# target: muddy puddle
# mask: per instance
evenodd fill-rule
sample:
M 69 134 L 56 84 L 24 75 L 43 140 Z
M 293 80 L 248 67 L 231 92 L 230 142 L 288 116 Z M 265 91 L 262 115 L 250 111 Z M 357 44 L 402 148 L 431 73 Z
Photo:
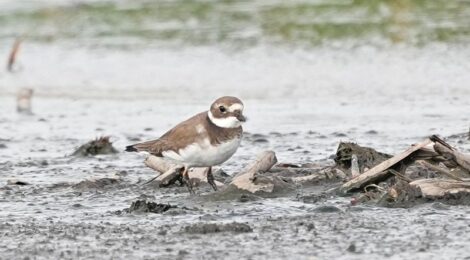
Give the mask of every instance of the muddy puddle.
M 206 108 L 205 102 L 192 102 L 158 100 L 158 106 L 151 100 L 111 100 L 35 98 L 33 115 L 18 115 L 13 113 L 14 99 L 5 97 L 0 102 L 1 137 L 0 142 L 0 231 L 2 236 L 0 254 L 2 259 L 101 258 L 123 259 L 130 258 L 155 259 L 267 259 L 362 259 L 366 258 L 415 259 L 469 259 L 470 207 L 452 206 L 436 202 L 409 208 L 386 208 L 360 204 L 352 207 L 349 197 L 326 196 L 321 193 L 335 185 L 326 183 L 314 186 L 297 186 L 295 190 L 280 197 L 266 198 L 241 196 L 230 199 L 221 199 L 206 186 L 197 188 L 198 195 L 190 197 L 185 187 L 160 188 L 142 184 L 155 174 L 143 165 L 143 155 L 120 152 L 130 143 L 156 137 L 181 119 Z M 435 96 L 431 95 L 417 101 L 396 100 L 373 111 L 366 109 L 362 99 L 347 98 L 336 100 L 319 98 L 309 102 L 269 102 L 259 99 L 245 99 L 249 119 L 243 143 L 236 155 L 221 167 L 226 173 L 233 174 L 239 171 L 261 151 L 271 149 L 275 151 L 280 162 L 330 165 L 339 141 L 355 141 L 392 154 L 435 132 L 449 136 L 467 131 L 468 117 L 455 111 L 469 111 L 470 103 L 460 99 L 446 100 L 454 105 L 445 109 L 413 110 L 414 106 L 429 104 Z M 109 135 L 119 153 L 89 157 L 71 156 L 77 147 L 95 138 Z M 451 137 L 447 140 L 464 152 L 469 152 L 470 145 L 463 134 Z M 384 100 L 377 99 L 371 102 L 378 104 Z

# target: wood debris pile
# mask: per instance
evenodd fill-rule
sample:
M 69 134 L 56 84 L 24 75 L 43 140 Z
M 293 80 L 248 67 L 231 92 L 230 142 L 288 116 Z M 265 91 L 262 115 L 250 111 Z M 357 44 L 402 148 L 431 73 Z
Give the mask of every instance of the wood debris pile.
M 422 142 L 413 145 L 404 151 L 394 156 L 352 143 L 340 143 L 334 161 L 334 165 L 318 165 L 310 163 L 303 165 L 284 163 L 278 163 L 275 153 L 271 150 L 260 153 L 254 161 L 237 174 L 216 177 L 216 185 L 220 188 L 216 196 L 223 197 L 228 194 L 251 194 L 265 197 L 276 196 L 298 190 L 298 188 L 308 185 L 318 187 L 326 183 L 336 183 L 338 188 L 334 191 L 342 196 L 352 195 L 352 204 L 371 202 L 386 206 L 405 206 L 428 201 L 440 200 L 454 204 L 470 204 L 470 155 L 463 154 L 437 136 L 432 136 Z M 153 179 L 159 187 L 169 187 L 179 182 L 182 186 L 181 173 L 182 166 L 172 165 L 158 157 L 150 156 L 145 161 L 146 165 L 160 173 Z M 207 184 L 207 168 L 196 168 L 189 172 L 190 181 L 196 186 Z
M 341 185 L 339 192 L 343 194 L 355 194 L 352 204 L 367 201 L 373 201 L 386 206 L 404 206 L 429 201 L 439 200 L 453 204 L 470 204 L 470 155 L 463 154 L 440 138 L 434 135 L 420 143 L 413 145 L 403 152 L 383 161 Z

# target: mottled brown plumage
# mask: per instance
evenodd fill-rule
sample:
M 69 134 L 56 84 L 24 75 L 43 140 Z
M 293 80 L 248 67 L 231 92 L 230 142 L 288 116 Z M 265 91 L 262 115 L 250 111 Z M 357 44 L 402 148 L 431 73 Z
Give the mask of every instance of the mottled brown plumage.
M 172 151 L 177 152 L 192 143 L 200 143 L 204 138 L 208 137 L 212 145 L 216 145 L 237 137 L 241 137 L 243 130 L 241 126 L 236 128 L 222 128 L 217 126 L 210 121 L 207 112 L 202 112 L 180 123 L 160 137 L 159 139 L 136 144 L 130 146 L 140 151 L 144 151 L 156 156 L 162 156 L 162 152 L 171 150 Z M 203 133 L 197 133 L 197 125 L 202 124 L 206 131 Z

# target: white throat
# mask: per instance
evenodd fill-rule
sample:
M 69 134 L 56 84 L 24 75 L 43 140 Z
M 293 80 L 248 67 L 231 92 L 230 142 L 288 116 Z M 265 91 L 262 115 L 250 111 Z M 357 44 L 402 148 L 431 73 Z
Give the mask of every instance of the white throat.
M 211 112 L 212 111 L 208 111 L 208 116 L 211 122 L 219 127 L 224 128 L 236 128 L 241 126 L 241 122 L 235 117 L 231 116 L 226 118 L 215 118 Z

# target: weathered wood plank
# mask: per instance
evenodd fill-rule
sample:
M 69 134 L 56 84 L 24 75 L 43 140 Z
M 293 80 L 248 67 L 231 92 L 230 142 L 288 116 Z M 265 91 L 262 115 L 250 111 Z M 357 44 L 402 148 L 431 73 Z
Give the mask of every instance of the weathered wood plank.
M 345 193 L 360 189 L 364 187 L 369 184 L 379 182 L 385 180 L 394 175 L 388 171 L 386 171 L 390 168 L 392 168 L 415 152 L 424 147 L 432 143 L 431 139 L 427 139 L 420 143 L 414 145 L 409 148 L 403 152 L 381 163 L 360 175 L 352 179 L 341 186 L 340 192 Z

